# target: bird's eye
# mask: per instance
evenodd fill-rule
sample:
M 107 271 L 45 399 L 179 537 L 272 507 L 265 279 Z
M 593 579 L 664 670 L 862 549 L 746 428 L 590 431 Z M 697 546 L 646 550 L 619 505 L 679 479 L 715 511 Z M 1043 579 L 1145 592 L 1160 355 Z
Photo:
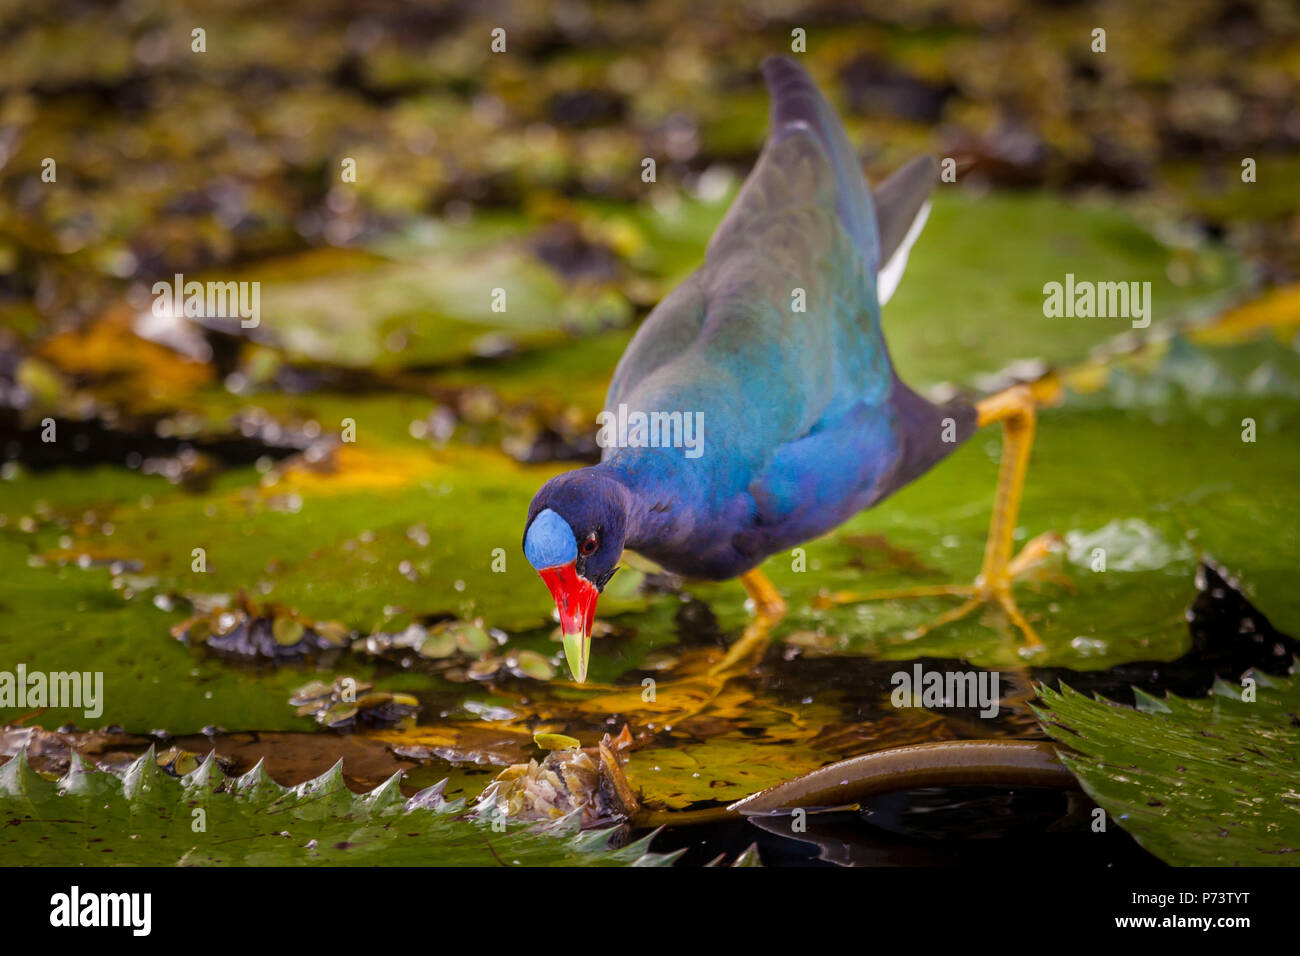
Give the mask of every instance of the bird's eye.
M 581 548 L 581 555 L 588 556 L 594 553 L 598 548 L 598 539 L 596 534 L 592 531 L 583 542 Z

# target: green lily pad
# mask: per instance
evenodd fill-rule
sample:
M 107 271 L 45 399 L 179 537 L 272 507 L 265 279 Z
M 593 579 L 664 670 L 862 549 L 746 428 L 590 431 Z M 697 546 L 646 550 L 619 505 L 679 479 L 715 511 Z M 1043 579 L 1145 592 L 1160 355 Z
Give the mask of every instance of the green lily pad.
M 405 801 L 398 787 L 398 774 L 368 793 L 354 794 L 345 785 L 339 763 L 322 775 L 292 788 L 281 787 L 258 767 L 238 778 L 224 777 L 212 757 L 179 779 L 159 770 L 152 748 L 120 776 L 91 769 L 77 756 L 59 781 L 45 780 L 30 767 L 23 752 L 0 768 L 0 807 L 9 823 L 0 841 L 7 862 L 28 865 L 332 865 L 548 866 L 553 865 L 670 865 L 675 856 L 649 852 L 649 836 L 618 849 L 610 846 L 611 830 L 579 832 L 576 817 L 565 818 L 552 825 L 532 826 L 463 816 L 463 801 L 445 802 L 439 784 Z
M 1068 273 L 1083 281 L 1150 282 L 1151 332 L 1173 320 L 1208 316 L 1226 293 L 1241 283 L 1240 266 L 1219 249 L 1183 250 L 1166 247 L 1111 203 L 1083 204 L 1046 194 L 998 194 L 978 199 L 942 186 L 928 223 L 912 252 L 897 294 L 883 309 L 883 328 L 900 376 L 917 388 L 944 381 L 966 384 L 1019 360 L 1032 360 L 1054 366 L 1083 359 L 1092 349 L 1133 328 L 1127 318 L 1050 318 L 1044 315 L 1044 284 L 1064 281 Z M 1168 276 L 1175 259 L 1186 266 L 1187 279 L 1176 285 Z
M 779 747 L 729 740 L 679 746 L 669 749 L 653 749 L 633 751 L 626 771 L 649 804 L 679 810 L 699 801 L 733 801 L 820 767 L 833 758 L 805 745 L 786 743 Z
M 1062 750 L 1060 759 L 1075 773 L 1088 795 L 1150 852 L 1173 865 L 1240 866 L 1300 865 L 1300 699 L 1300 679 L 1254 674 L 1253 700 L 1243 687 L 1217 681 L 1210 695 L 1204 699 L 1156 698 L 1136 690 L 1136 709 L 1086 697 L 1063 685 L 1060 691 L 1041 689 L 1043 707 L 1035 709 L 1046 733 L 1072 750 Z
M 264 279 L 250 272 L 248 277 L 262 282 L 261 331 L 270 334 L 289 358 L 357 367 L 383 368 L 436 365 L 516 347 L 535 346 L 568 338 L 566 332 L 628 323 L 632 308 L 615 290 L 603 288 L 574 291 L 518 242 L 469 253 L 426 254 L 414 261 L 377 265 L 365 260 L 352 268 L 287 279 Z

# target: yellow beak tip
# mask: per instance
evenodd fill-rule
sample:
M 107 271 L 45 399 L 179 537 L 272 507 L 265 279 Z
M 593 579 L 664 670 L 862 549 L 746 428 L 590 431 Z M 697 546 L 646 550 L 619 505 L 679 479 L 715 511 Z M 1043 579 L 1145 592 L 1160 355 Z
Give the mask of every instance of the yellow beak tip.
M 566 660 L 575 682 L 580 683 L 585 682 L 589 660 L 590 638 L 580 633 L 564 634 L 563 641 Z

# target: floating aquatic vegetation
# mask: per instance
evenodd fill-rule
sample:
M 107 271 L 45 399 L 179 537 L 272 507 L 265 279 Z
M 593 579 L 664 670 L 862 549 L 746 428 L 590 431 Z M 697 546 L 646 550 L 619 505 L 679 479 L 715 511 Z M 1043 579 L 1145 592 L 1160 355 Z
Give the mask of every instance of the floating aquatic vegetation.
M 622 768 L 633 742 L 629 728 L 625 725 L 617 738 L 605 733 L 597 747 L 579 749 L 574 738 L 556 739 L 564 735 L 539 735 L 549 744 L 564 744 L 560 749 L 551 749 L 540 763 L 535 759 L 508 767 L 500 773 L 478 798 L 474 811 L 480 818 L 501 815 L 513 820 L 540 821 L 556 820 L 578 812 L 583 828 L 597 827 L 628 820 L 636 813 L 639 803 L 628 783 Z
M 417 659 L 439 662 L 455 658 L 478 659 L 506 641 L 506 635 L 499 630 L 486 628 L 481 618 L 470 621 L 446 620 L 429 625 L 413 622 L 400 632 L 374 632 L 353 642 L 352 649 L 359 652 L 388 659 L 408 667 Z
M 241 595 L 233 604 L 197 614 L 172 628 L 172 635 L 186 644 L 203 646 L 219 654 L 252 661 L 278 661 L 296 659 L 329 652 L 342 652 L 353 633 L 345 626 L 335 621 L 314 621 L 291 609 L 272 604 L 257 604 Z
M 430 865 L 452 866 L 669 865 L 677 855 L 649 852 L 649 837 L 616 848 L 625 835 L 621 829 L 579 833 L 577 816 L 538 826 L 464 815 L 462 800 L 446 800 L 442 782 L 405 799 L 399 788 L 400 772 L 366 793 L 352 793 L 346 785 L 340 762 L 324 773 L 294 787 L 284 788 L 267 774 L 261 763 L 240 777 L 226 776 L 213 755 L 179 779 L 163 771 L 152 748 L 123 769 L 112 773 L 94 770 L 77 756 L 57 782 L 38 775 L 22 752 L 0 767 L 0 811 L 11 824 L 0 831 L 0 854 L 7 863 L 35 865 Z M 192 826 L 196 809 L 202 808 L 206 825 L 201 831 Z
M 564 734 L 543 732 L 534 735 L 534 742 L 542 749 L 547 751 L 566 750 L 576 750 L 582 747 L 579 740 Z
M 411 726 L 420 708 L 418 700 L 410 694 L 375 691 L 372 685 L 347 676 L 337 678 L 331 685 L 320 681 L 313 681 L 297 689 L 289 702 L 299 716 L 312 716 L 320 725 L 339 731 L 351 731 L 360 727 L 378 727 Z
M 1253 673 L 1237 685 L 1218 680 L 1207 697 L 1187 699 L 1170 694 L 1161 698 L 1135 690 L 1135 709 L 1085 696 L 1062 684 L 1060 691 L 1041 689 L 1042 706 L 1035 709 L 1045 731 L 1067 749 L 1060 756 L 1091 798 L 1148 850 L 1173 865 L 1244 866 L 1300 865 L 1300 731 L 1296 716 L 1300 699 L 1300 679 Z
M 434 669 L 453 682 L 479 681 L 507 675 L 541 681 L 549 681 L 556 673 L 555 663 L 541 653 L 528 649 L 511 649 L 501 654 L 493 653 L 507 641 L 507 635 L 499 629 L 485 627 L 481 619 L 467 620 L 447 620 L 428 625 L 414 622 L 401 631 L 390 633 L 377 631 L 353 642 L 353 649 L 364 654 L 376 656 L 408 668 L 419 665 Z
M 778 748 L 739 740 L 717 740 L 703 743 L 679 745 L 671 749 L 644 749 L 632 755 L 628 771 L 637 782 L 644 801 L 663 808 L 680 809 L 702 802 L 736 800 L 783 781 L 814 770 L 829 762 L 830 755 L 799 742 L 790 742 Z
M 466 674 L 473 679 L 480 680 L 488 679 L 502 672 L 518 677 L 541 681 L 549 681 L 556 675 L 556 668 L 550 659 L 534 650 L 513 650 L 502 656 L 489 656 L 473 664 L 466 670 Z

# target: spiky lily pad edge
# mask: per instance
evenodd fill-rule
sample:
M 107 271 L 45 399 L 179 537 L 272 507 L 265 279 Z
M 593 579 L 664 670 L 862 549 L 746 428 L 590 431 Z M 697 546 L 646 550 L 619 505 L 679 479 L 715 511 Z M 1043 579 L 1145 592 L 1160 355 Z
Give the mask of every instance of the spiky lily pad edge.
M 1132 708 L 1097 695 L 1090 698 L 1062 682 L 1058 691 L 1041 684 L 1034 687 L 1043 705 L 1031 706 L 1043 730 L 1059 744 L 1060 759 L 1075 775 L 1085 793 L 1146 850 L 1170 865 L 1300 865 L 1300 816 L 1294 794 L 1300 791 L 1300 768 L 1291 755 L 1300 749 L 1300 688 L 1296 658 L 1289 678 L 1251 671 L 1257 689 L 1254 699 L 1243 699 L 1243 688 L 1216 678 L 1208 696 L 1188 699 L 1170 693 L 1160 699 L 1135 687 Z M 1219 803 L 1207 810 L 1204 800 L 1217 796 Z M 1197 785 L 1194 793 L 1183 787 L 1188 781 Z
M 283 836 L 283 826 L 290 821 L 384 826 L 397 819 L 414 818 L 432 838 L 452 832 L 446 828 L 473 827 L 535 849 L 549 849 L 543 840 L 555 840 L 555 862 L 646 867 L 670 866 L 684 851 L 661 854 L 648 850 L 657 830 L 619 848 L 609 846 L 617 827 L 582 831 L 579 811 L 542 823 L 496 820 L 467 813 L 464 799 L 448 800 L 444 798 L 445 779 L 405 799 L 399 790 L 400 770 L 371 790 L 357 795 L 345 785 L 341 759 L 321 775 L 291 787 L 282 786 L 267 774 L 262 761 L 240 776 L 225 775 L 211 751 L 197 768 L 177 778 L 158 768 L 153 746 L 120 771 L 104 770 L 89 764 L 74 751 L 67 771 L 56 780 L 47 779 L 30 765 L 25 748 L 0 767 L 0 811 L 19 815 L 28 810 L 27 822 L 37 825 L 68 816 L 42 814 L 40 810 L 72 800 L 82 807 L 102 805 L 106 822 L 115 807 L 133 813 L 171 805 L 189 810 L 227 800 L 250 815 L 259 813 L 267 822 L 267 829 L 253 837 Z M 439 861 L 436 841 L 422 865 L 511 865 L 497 855 L 468 863 Z M 192 849 L 179 858 L 159 859 L 158 864 L 203 865 L 207 862 Z M 32 865 L 67 865 L 67 859 L 39 859 Z M 305 858 L 294 862 L 310 865 L 317 861 Z

